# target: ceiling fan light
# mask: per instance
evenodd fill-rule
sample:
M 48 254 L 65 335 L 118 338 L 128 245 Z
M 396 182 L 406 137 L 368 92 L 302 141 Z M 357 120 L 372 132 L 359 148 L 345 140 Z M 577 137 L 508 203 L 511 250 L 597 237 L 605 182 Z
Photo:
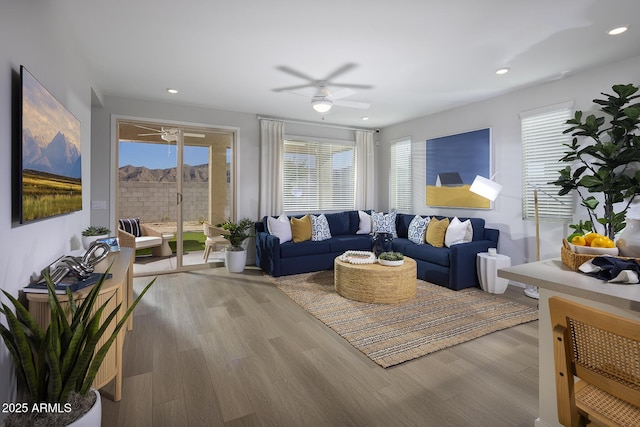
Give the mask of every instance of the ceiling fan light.
M 311 102 L 312 106 L 314 110 L 320 113 L 324 113 L 329 111 L 331 108 L 333 103 L 331 100 L 324 98 L 326 99 L 313 99 Z

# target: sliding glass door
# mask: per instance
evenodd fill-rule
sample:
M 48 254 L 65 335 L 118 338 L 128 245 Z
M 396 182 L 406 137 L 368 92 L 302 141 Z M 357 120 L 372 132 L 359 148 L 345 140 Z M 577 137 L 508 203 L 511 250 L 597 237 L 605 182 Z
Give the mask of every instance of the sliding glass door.
M 221 252 L 226 242 L 217 235 L 206 236 L 212 228 L 207 225 L 214 225 L 233 215 L 233 182 L 232 159 L 235 133 L 225 130 L 122 121 L 118 125 L 119 139 L 117 152 L 118 156 L 116 218 L 139 218 L 145 232 L 162 238 L 161 244 L 149 248 L 136 250 L 134 275 L 155 274 L 165 272 L 196 268 L 221 261 Z

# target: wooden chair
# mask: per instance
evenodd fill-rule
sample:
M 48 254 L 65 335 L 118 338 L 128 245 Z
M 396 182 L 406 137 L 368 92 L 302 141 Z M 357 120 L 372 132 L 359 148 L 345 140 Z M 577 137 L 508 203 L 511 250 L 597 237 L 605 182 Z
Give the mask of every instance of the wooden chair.
M 640 322 L 582 305 L 554 296 L 549 299 L 551 322 L 553 332 L 557 404 L 559 423 L 567 427 L 582 426 L 586 424 L 608 426 L 640 426 Z

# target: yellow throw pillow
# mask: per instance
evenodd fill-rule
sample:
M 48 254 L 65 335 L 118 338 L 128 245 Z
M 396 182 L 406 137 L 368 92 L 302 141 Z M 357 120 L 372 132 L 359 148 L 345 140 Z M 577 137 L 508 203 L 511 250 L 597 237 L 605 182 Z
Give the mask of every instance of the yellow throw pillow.
M 432 217 L 428 224 L 426 235 L 426 242 L 431 245 L 435 247 L 443 247 L 446 233 L 447 229 L 449 225 L 449 219 L 447 218 L 440 220 L 434 217 Z
M 293 238 L 292 239 L 294 243 L 311 240 L 312 232 L 311 219 L 308 214 L 299 219 L 294 217 L 290 219 L 292 234 Z

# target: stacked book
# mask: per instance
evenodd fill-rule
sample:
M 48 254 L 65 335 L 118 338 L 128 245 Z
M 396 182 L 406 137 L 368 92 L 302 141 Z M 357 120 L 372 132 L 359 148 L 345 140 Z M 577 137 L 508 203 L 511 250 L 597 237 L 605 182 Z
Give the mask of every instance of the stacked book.
M 55 290 L 56 294 L 66 294 L 66 290 L 68 289 L 72 292 L 74 292 L 97 283 L 101 280 L 105 273 L 91 273 L 90 276 L 84 279 L 80 279 L 76 274 L 68 274 L 55 284 Z M 27 293 L 48 293 L 46 282 L 43 280 L 30 284 L 22 289 Z M 109 273 L 106 278 L 107 280 L 113 275 Z

